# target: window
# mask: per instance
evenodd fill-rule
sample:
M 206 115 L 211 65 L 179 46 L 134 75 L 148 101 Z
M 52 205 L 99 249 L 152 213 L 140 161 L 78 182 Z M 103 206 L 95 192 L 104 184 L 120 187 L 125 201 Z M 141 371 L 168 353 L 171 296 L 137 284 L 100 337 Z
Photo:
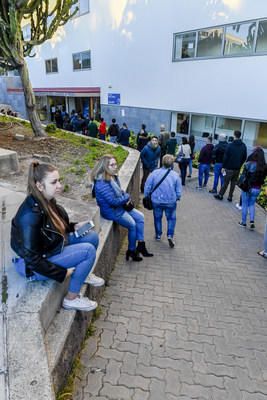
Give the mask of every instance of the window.
M 243 138 L 244 140 L 247 144 L 248 145 L 252 147 L 257 146 L 261 146 L 265 148 L 267 148 L 267 123 L 251 121 L 245 121 L 244 133 Z
M 221 28 L 211 28 L 213 29 L 208 29 L 199 31 L 198 36 L 197 53 L 197 57 L 212 57 L 221 56 L 223 39 L 223 29 Z
M 252 53 L 253 49 L 254 39 L 255 35 L 256 23 L 252 22 L 253 23 L 247 23 L 231 25 L 226 27 L 225 40 L 225 46 L 224 55 L 236 55 L 241 54 Z
M 233 133 L 236 129 L 237 130 L 241 131 L 241 127 L 242 121 L 238 119 L 219 117 L 218 116 L 216 123 L 216 128 L 215 133 L 217 134 L 224 133 L 230 140 L 233 139 Z
M 267 54 L 267 19 L 266 19 L 243 22 L 239 22 L 232 24 L 208 28 L 187 32 L 174 34 L 173 61 L 179 61 L 189 59 L 208 58 L 213 57 L 244 56 L 255 55 L 264 53 Z
M 177 124 L 176 131 L 179 132 L 177 133 L 188 134 L 189 126 L 189 114 L 179 113 L 177 115 Z
M 215 116 L 197 115 L 192 115 L 191 122 L 191 134 L 196 135 L 194 136 L 206 137 L 212 135 L 214 131 L 215 120 Z
M 76 17 L 80 16 L 89 12 L 89 0 L 78 0 L 78 2 L 74 5 L 71 7 L 70 12 L 73 13 L 78 6 L 78 10 L 74 17 Z
M 76 70 L 90 69 L 91 67 L 91 52 L 89 51 L 84 51 L 86 52 L 82 52 L 73 54 L 73 69 Z
M 190 33 L 186 33 L 181 35 L 176 36 L 175 49 L 175 58 L 191 58 L 195 56 L 195 47 L 196 35 L 195 31 Z
M 46 73 L 48 74 L 49 73 L 57 73 L 58 71 L 57 57 L 53 59 L 45 60 Z
M 256 52 L 267 52 L 267 20 L 265 20 L 259 22 L 258 31 L 256 48 Z

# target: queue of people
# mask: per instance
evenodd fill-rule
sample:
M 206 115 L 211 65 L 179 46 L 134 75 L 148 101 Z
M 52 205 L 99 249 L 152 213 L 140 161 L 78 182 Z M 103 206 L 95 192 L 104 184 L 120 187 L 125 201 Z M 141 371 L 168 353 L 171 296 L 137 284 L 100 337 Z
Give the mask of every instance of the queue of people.
M 62 305 L 64 309 L 90 311 L 97 307 L 97 303 L 79 294 L 87 275 L 92 286 L 103 286 L 104 280 L 92 273 L 99 240 L 98 235 L 91 227 L 87 229 L 87 221 L 71 223 L 67 213 L 56 201 L 56 196 L 62 191 L 58 169 L 50 164 L 32 161 L 29 168 L 27 195 L 12 221 L 11 234 L 11 246 L 18 256 L 14 260 L 14 265 L 18 273 L 30 282 L 51 279 L 61 283 L 69 277 L 69 288 Z M 185 184 L 187 171 L 195 145 L 193 136 L 188 143 L 186 136 L 182 138 L 182 143 L 177 147 L 175 133 L 166 136 L 165 127 L 161 126 L 161 144 L 166 139 L 163 153 L 160 146 L 158 137 L 154 136 L 147 141 L 148 134 L 143 123 L 138 139 L 141 150 L 140 154 L 143 171 L 141 183 L 141 191 L 146 198 L 150 198 L 154 219 L 155 239 L 160 241 L 162 236 L 162 220 L 164 213 L 167 221 L 167 238 L 170 249 L 175 246 L 174 236 L 176 221 L 177 202 L 182 198 L 182 188 Z M 209 192 L 214 194 L 215 199 L 221 200 L 230 183 L 228 201 L 232 201 L 234 190 L 240 179 L 240 171 L 243 164 L 242 175 L 243 179 L 241 189 L 242 208 L 240 226 L 246 228 L 248 213 L 250 229 L 255 229 L 255 204 L 267 175 L 267 165 L 262 147 L 256 147 L 247 158 L 247 148 L 240 138 L 241 133 L 235 130 L 233 143 L 227 144 L 225 136 L 221 134 L 217 145 L 213 146 L 211 137 L 207 138 L 206 143 L 200 151 L 198 177 L 199 188 L 206 187 L 209 177 L 210 165 L 214 163 L 214 180 L 212 188 Z M 144 236 L 145 215 L 136 208 L 129 194 L 122 190 L 118 176 L 118 166 L 115 157 L 111 155 L 103 155 L 95 165 L 91 173 L 91 180 L 93 184 L 93 192 L 102 217 L 126 228 L 128 232 L 128 246 L 125 256 L 127 261 L 131 260 L 137 262 L 142 261 L 142 257 L 154 257 L 147 248 Z M 110 136 L 127 145 L 130 133 L 125 123 L 117 135 L 116 119 L 113 119 L 112 125 L 115 132 Z M 257 253 L 267 259 L 267 223 L 263 250 Z M 89 123 L 91 135 L 97 135 L 97 128 L 92 118 Z M 101 134 L 105 137 L 106 123 L 102 118 Z M 174 169 L 175 161 L 179 164 L 180 175 Z M 217 195 L 219 180 L 221 186 Z

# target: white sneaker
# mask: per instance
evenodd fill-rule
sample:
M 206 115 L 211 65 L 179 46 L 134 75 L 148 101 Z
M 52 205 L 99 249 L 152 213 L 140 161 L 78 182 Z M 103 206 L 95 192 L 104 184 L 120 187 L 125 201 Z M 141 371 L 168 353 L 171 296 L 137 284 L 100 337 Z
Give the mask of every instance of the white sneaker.
M 242 206 L 239 205 L 239 203 L 236 203 L 235 207 L 239 210 L 242 210 Z
M 82 297 L 78 296 L 74 299 L 72 300 L 65 298 L 64 298 L 62 306 L 64 309 L 71 310 L 90 311 L 91 311 L 97 308 L 98 305 L 97 302 L 91 300 L 86 297 Z
M 88 280 L 87 279 L 87 283 L 91 285 L 92 286 L 96 287 L 100 287 L 104 285 L 105 283 L 104 279 L 95 275 L 96 274 L 91 273 Z

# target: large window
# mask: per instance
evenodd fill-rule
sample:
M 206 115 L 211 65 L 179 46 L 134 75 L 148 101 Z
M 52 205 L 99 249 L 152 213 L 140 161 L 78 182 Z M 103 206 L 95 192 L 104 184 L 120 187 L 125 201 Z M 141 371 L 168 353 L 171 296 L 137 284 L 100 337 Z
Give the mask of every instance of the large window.
M 243 138 L 246 143 L 250 146 L 253 147 L 258 145 L 267 148 L 267 123 L 251 121 L 245 121 L 244 133 Z
M 78 2 L 74 5 L 72 6 L 70 11 L 73 13 L 78 6 L 78 10 L 76 14 L 75 13 L 75 17 L 80 16 L 89 12 L 89 0 L 78 0 Z
M 215 118 L 214 116 L 198 115 L 192 115 L 191 120 L 191 134 L 196 135 L 194 136 L 206 137 L 212 135 L 214 131 Z
M 248 53 L 252 53 L 253 49 L 254 40 L 256 23 L 255 22 L 251 23 L 248 23 L 231 25 L 226 27 L 225 40 L 225 46 L 224 55 L 235 55 Z
M 196 59 L 200 58 L 241 56 L 254 55 L 261 53 L 267 53 L 267 19 L 266 19 L 243 22 L 239 22 L 232 24 L 195 30 L 195 31 L 186 32 L 174 34 L 173 61 Z
M 75 70 L 79 70 L 90 69 L 91 67 L 91 54 L 89 50 L 87 51 L 81 52 L 73 54 L 73 69 Z
M 256 52 L 267 52 L 267 20 L 265 20 L 259 22 L 258 31 L 256 48 Z
M 190 115 L 188 114 L 182 113 L 178 113 L 177 116 L 177 126 L 176 128 L 178 133 L 187 134 L 188 134 L 189 130 L 189 125 Z
M 191 58 L 195 56 L 195 48 L 196 34 L 197 33 L 193 32 L 191 33 L 187 33 L 180 35 L 176 36 L 175 49 L 175 53 L 177 58 Z
M 223 40 L 223 29 L 221 28 L 211 28 L 213 29 L 208 29 L 199 31 L 198 36 L 197 57 L 214 57 L 219 56 L 221 55 Z
M 238 119 L 229 118 L 221 117 L 217 117 L 216 124 L 215 134 L 219 134 L 222 133 L 226 135 L 229 141 L 229 139 L 233 139 L 233 132 L 236 130 L 242 131 L 241 130 L 242 121 Z
M 47 75 L 49 73 L 57 73 L 58 71 L 57 57 L 53 59 L 45 60 L 45 65 Z

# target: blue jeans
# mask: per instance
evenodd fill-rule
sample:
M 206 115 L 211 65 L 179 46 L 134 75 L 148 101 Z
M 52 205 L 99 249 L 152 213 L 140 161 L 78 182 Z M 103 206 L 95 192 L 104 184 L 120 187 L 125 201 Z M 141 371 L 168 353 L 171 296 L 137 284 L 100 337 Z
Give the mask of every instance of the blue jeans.
M 117 136 L 110 136 L 109 141 L 112 143 L 117 143 Z
M 254 222 L 255 214 L 255 203 L 258 196 L 260 192 L 260 189 L 253 188 L 248 192 L 246 192 L 242 191 L 242 223 L 246 225 L 247 215 L 247 214 L 249 210 L 250 217 L 250 221 Z
M 222 163 L 215 163 L 214 166 L 214 176 L 213 191 L 214 189 L 217 193 L 218 182 L 219 184 L 219 178 L 220 180 L 220 184 L 222 188 L 224 181 L 224 177 L 222 173 Z
M 75 269 L 70 279 L 69 291 L 75 293 L 79 293 L 84 281 L 93 267 L 96 255 L 96 251 L 99 241 L 97 233 L 91 230 L 86 236 L 78 238 L 72 233 L 68 235 L 68 245 L 65 246 L 62 252 L 53 256 L 48 258 L 48 260 L 66 269 L 74 267 Z M 24 277 L 26 276 L 25 271 L 25 264 L 23 259 L 19 259 L 18 262 L 15 262 L 15 267 L 18 273 Z M 40 281 L 47 280 L 50 278 L 34 272 L 33 276 L 28 279 L 31 281 Z
M 119 217 L 115 219 L 114 220 L 114 221 L 121 225 L 127 229 L 128 229 L 128 249 L 132 251 L 136 250 L 136 241 L 143 241 L 144 239 L 144 216 L 141 212 L 134 208 L 133 210 L 128 212 L 126 211 Z
M 190 157 L 189 164 L 189 175 L 192 176 L 193 166 L 193 161 Z
M 199 187 L 202 187 L 203 179 L 203 174 L 204 176 L 204 186 L 206 186 L 209 178 L 210 166 L 209 164 L 204 164 L 200 163 L 199 165 L 198 174 Z
M 165 205 L 162 204 L 158 205 L 153 204 L 154 225 L 155 229 L 156 236 L 159 237 L 162 235 L 162 222 L 163 212 L 165 212 L 165 214 L 167 221 L 167 236 L 173 237 L 175 229 L 176 223 L 176 202 L 175 204 Z

